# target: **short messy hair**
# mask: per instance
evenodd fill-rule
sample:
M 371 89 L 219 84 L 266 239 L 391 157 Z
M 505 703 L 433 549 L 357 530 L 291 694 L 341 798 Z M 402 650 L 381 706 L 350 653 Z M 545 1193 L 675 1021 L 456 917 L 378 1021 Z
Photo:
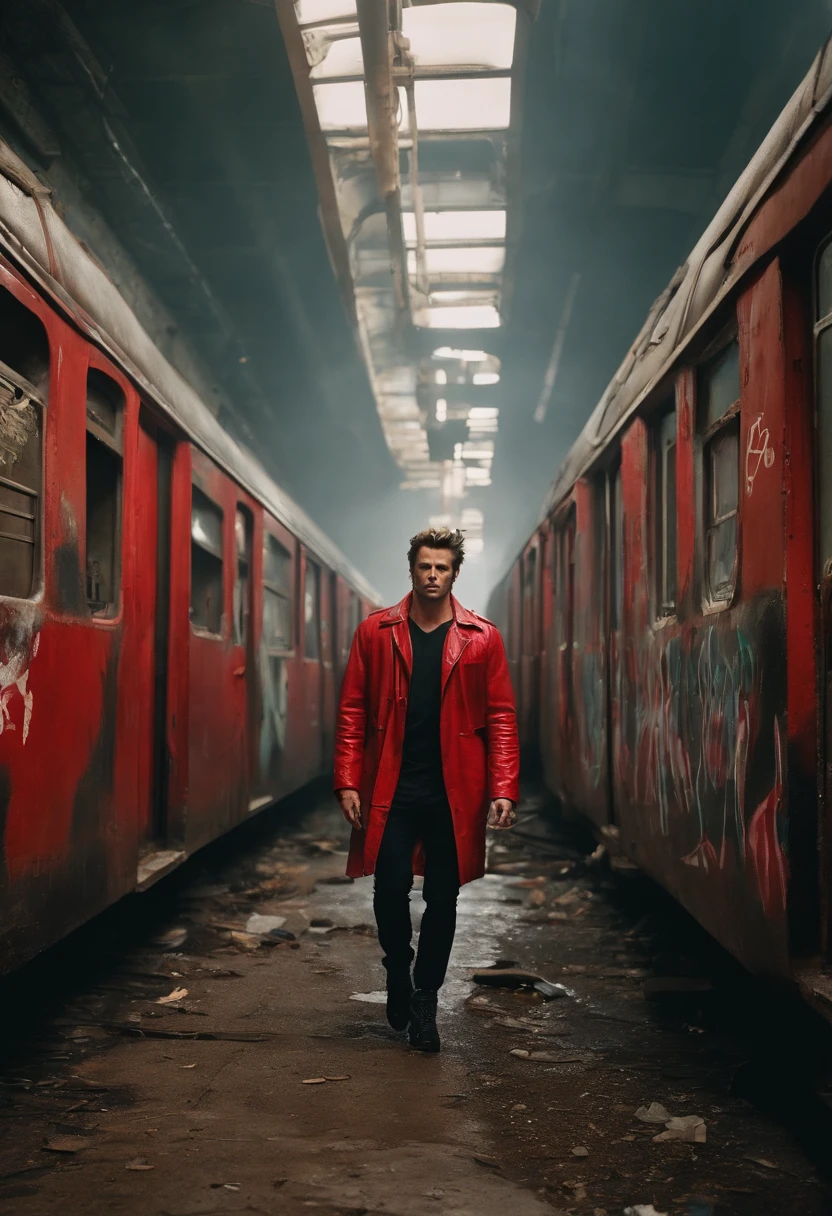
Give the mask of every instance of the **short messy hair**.
M 449 549 L 452 554 L 452 567 L 455 572 L 459 570 L 464 560 L 464 534 L 459 530 L 452 530 L 444 526 L 421 530 L 411 538 L 408 554 L 408 560 L 411 571 L 413 569 L 418 552 L 423 547 L 434 549 Z

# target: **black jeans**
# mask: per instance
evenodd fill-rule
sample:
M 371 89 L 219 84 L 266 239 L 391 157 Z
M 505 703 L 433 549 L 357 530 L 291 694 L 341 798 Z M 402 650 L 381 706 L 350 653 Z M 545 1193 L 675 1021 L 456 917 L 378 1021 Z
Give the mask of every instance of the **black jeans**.
M 459 888 L 458 863 L 451 811 L 446 799 L 421 804 L 395 799 L 387 819 L 375 869 L 374 905 L 379 941 L 384 953 L 384 965 L 390 973 L 407 971 L 414 957 L 409 901 L 413 880 L 412 857 L 416 841 L 421 841 L 425 857 L 424 897 L 426 908 L 422 920 L 413 981 L 417 989 L 438 991 L 444 981 L 456 928 L 456 905 Z

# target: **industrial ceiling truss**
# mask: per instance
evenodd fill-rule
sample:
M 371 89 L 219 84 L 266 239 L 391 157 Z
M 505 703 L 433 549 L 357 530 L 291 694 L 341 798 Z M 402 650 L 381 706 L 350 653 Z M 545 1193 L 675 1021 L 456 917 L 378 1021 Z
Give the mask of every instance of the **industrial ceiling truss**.
M 489 486 L 500 410 L 494 399 L 501 361 L 488 349 L 508 317 L 514 263 L 520 228 L 519 159 L 523 72 L 534 7 L 495 0 L 443 0 L 404 7 L 395 0 L 275 0 L 301 106 L 320 198 L 322 225 L 347 312 L 356 328 L 388 447 L 402 471 L 402 488 L 438 491 L 440 517 L 465 525 L 471 552 L 482 547 L 482 511 L 461 505 L 470 490 Z

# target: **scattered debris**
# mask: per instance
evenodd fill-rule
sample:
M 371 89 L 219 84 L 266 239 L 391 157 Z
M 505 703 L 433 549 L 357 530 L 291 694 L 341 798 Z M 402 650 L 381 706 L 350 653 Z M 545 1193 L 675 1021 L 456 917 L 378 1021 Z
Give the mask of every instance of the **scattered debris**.
M 661 1104 L 656 1102 L 652 1102 L 647 1106 L 643 1106 L 638 1108 L 635 1113 L 635 1118 L 646 1123 L 657 1123 L 666 1124 L 672 1117 L 669 1111 Z
M 508 1053 L 516 1058 L 538 1062 L 561 1064 L 572 1063 L 588 1063 L 593 1061 L 594 1056 L 589 1053 L 562 1055 L 544 1051 L 537 1051 L 515 1048 Z
M 327 1080 L 327 1077 L 319 1077 L 315 1078 L 304 1079 L 301 1084 L 308 1085 L 314 1085 L 325 1084 Z
M 190 1063 L 192 1064 L 181 1065 L 180 1068 L 188 1070 L 194 1069 L 198 1066 L 197 1063 Z
M 547 919 L 551 921 L 568 921 L 570 918 L 568 913 L 558 910 L 554 910 L 547 913 Z
M 572 1148 L 571 1152 L 573 1156 L 581 1158 L 589 1156 L 589 1150 L 584 1146 L 577 1146 Z
M 539 908 L 544 906 L 547 902 L 545 893 L 539 889 L 531 890 L 528 901 L 529 906 Z
M 153 944 L 165 950 L 174 951 L 181 949 L 187 940 L 188 936 L 188 929 L 184 926 L 175 926 L 163 931 L 152 938 Z
M 544 875 L 522 878 L 507 884 L 511 889 L 519 889 L 538 888 L 546 885 L 547 879 Z
M 136 1157 L 126 1164 L 125 1169 L 132 1171 L 148 1171 L 154 1168 L 146 1159 Z
M 668 1216 L 668 1213 L 658 1212 L 652 1204 L 639 1204 L 628 1207 L 624 1210 L 624 1216 Z
M 286 922 L 286 916 L 264 915 L 255 913 L 248 918 L 245 928 L 247 933 L 263 936 L 270 934 L 273 930 L 282 929 Z
M 346 885 L 355 883 L 353 878 L 345 874 L 337 874 L 319 880 L 319 882 L 329 885 Z
M 352 993 L 348 999 L 367 1003 L 386 1004 L 386 992 L 377 991 L 379 992 L 359 993 Z
M 494 1158 L 486 1156 L 482 1154 L 477 1154 L 472 1157 L 472 1159 L 475 1163 L 485 1167 L 498 1170 L 502 1168 L 501 1163 Z
M 600 842 L 590 855 L 586 858 L 587 864 L 597 864 L 603 859 L 607 852 L 605 845 Z
M 172 992 L 165 996 L 157 998 L 155 1004 L 165 1005 L 174 1004 L 185 998 L 188 994 L 188 988 L 175 988 Z
M 776 1170 L 780 1171 L 781 1167 L 771 1160 L 762 1157 L 752 1156 L 746 1156 L 742 1159 L 761 1166 L 767 1169 Z
M 42 1149 L 45 1151 L 64 1154 L 74 1154 L 89 1146 L 89 1141 L 84 1137 L 67 1135 L 54 1137 L 43 1140 Z
M 493 967 L 475 971 L 472 976 L 473 983 L 494 987 L 516 988 L 529 987 L 534 989 L 547 1000 L 569 995 L 569 991 L 564 985 L 551 983 L 535 973 L 518 968 L 515 964 L 499 966 L 496 963 Z
M 335 923 L 330 917 L 314 917 L 309 921 L 310 928 L 335 928 Z
M 707 1133 L 705 1121 L 699 1116 L 691 1115 L 671 1118 L 666 1124 L 666 1130 L 653 1138 L 655 1142 L 664 1142 L 674 1140 L 679 1140 L 691 1143 L 705 1143 Z

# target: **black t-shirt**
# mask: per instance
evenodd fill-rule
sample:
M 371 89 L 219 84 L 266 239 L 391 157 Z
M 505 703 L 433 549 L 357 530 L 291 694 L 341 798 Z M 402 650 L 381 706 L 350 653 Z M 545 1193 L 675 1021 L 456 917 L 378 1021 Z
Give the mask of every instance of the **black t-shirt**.
M 421 803 L 439 800 L 446 796 L 442 768 L 440 729 L 442 659 L 445 640 L 451 621 L 446 622 L 429 632 L 424 631 L 409 619 L 413 659 L 400 774 L 396 794 L 397 801 L 413 801 Z

